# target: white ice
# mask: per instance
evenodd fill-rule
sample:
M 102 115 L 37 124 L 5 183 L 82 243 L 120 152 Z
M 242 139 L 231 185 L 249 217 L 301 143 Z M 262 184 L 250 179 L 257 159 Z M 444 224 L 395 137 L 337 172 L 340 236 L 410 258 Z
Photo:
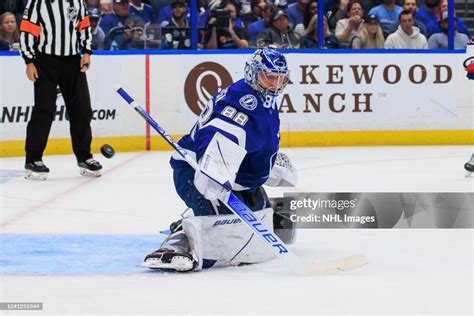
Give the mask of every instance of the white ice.
M 145 273 L 111 276 L 1 276 L 0 302 L 44 302 L 44 312 L 30 312 L 35 315 L 78 313 L 87 314 L 118 313 L 137 314 L 190 313 L 287 314 L 308 313 L 381 314 L 385 313 L 414 314 L 433 313 L 450 315 L 457 314 L 473 315 L 473 229 L 405 229 L 391 230 L 307 229 L 298 231 L 298 239 L 291 249 L 304 260 L 329 259 L 363 252 L 369 257 L 369 265 L 356 270 L 325 277 L 294 277 L 277 261 L 245 267 L 218 269 L 188 274 Z M 171 169 L 168 163 L 170 152 L 141 152 L 137 153 L 118 153 L 111 160 L 95 155 L 105 165 L 102 178 L 85 178 L 80 176 L 73 156 L 47 156 L 44 160 L 51 170 L 49 178 L 46 182 L 25 181 L 22 177 L 23 158 L 0 158 L 1 180 L 1 234 L 45 234 L 152 235 L 176 219 L 185 206 L 174 191 Z M 463 166 L 473 152 L 473 146 L 424 146 L 420 147 L 358 147 L 285 149 L 299 172 L 299 186 L 291 189 L 266 189 L 270 196 L 275 197 L 289 191 L 304 192 L 473 192 L 474 178 L 465 178 Z M 2 311 L 6 315 L 17 313 Z

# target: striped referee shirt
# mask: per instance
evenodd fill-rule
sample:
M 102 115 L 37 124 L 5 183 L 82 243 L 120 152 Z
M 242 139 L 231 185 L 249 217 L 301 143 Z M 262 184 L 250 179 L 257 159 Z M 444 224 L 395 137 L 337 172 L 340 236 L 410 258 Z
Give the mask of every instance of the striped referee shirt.
M 92 37 L 89 17 L 87 14 L 87 8 L 83 0 L 29 0 L 23 15 L 23 17 L 20 27 L 20 46 L 22 55 L 27 64 L 33 62 L 37 52 L 57 56 L 69 56 L 79 54 L 81 51 L 85 53 L 92 53 Z

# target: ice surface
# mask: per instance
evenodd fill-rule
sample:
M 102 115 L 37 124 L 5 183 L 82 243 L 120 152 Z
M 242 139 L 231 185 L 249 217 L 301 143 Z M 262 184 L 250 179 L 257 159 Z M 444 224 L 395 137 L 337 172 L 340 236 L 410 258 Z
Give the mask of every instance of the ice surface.
M 154 272 L 134 267 L 150 251 L 155 250 L 162 238 L 157 231 L 166 228 L 185 208 L 173 189 L 171 169 L 168 164 L 169 152 L 136 153 L 117 153 L 112 160 L 95 155 L 104 165 L 103 177 L 97 178 L 81 178 L 73 156 L 50 156 L 43 159 L 51 170 L 48 181 L 42 182 L 25 181 L 22 177 L 23 158 L 0 158 L 1 216 L 0 256 L 1 302 L 44 302 L 44 312 L 30 312 L 37 315 L 75 313 L 97 314 L 216 313 L 276 314 L 317 313 L 392 313 L 409 314 L 432 313 L 473 315 L 473 229 L 342 230 L 299 230 L 296 244 L 290 248 L 304 260 L 329 259 L 365 252 L 369 259 L 369 265 L 357 270 L 326 277 L 294 277 L 277 260 L 257 265 L 184 274 Z M 285 149 L 299 173 L 299 184 L 295 189 L 267 188 L 268 195 L 276 197 L 289 192 L 473 192 L 474 178 L 465 178 L 463 166 L 473 152 L 472 146 L 428 146 L 424 147 L 358 147 Z

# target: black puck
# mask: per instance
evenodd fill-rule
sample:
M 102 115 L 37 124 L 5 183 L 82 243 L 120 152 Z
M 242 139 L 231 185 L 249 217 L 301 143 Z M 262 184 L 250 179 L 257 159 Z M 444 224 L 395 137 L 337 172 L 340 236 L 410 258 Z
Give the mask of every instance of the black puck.
M 103 156 L 105 156 L 107 158 L 112 158 L 114 156 L 115 152 L 113 148 L 109 145 L 108 144 L 104 144 L 100 149 Z
M 465 163 L 464 167 L 466 171 L 470 172 L 474 172 L 474 165 L 469 162 Z

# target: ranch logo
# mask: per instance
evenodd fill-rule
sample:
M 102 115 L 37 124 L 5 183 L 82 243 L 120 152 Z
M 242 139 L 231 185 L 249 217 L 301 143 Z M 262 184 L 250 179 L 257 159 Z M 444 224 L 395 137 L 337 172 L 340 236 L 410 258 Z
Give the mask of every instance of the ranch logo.
M 239 102 L 241 106 L 248 110 L 253 110 L 256 108 L 257 104 L 257 100 L 254 95 L 249 94 L 240 98 Z
M 199 115 L 209 101 L 213 96 L 233 83 L 233 79 L 227 70 L 220 64 L 213 62 L 204 62 L 195 66 L 188 74 L 184 86 L 184 94 L 186 102 L 188 106 L 194 114 Z

